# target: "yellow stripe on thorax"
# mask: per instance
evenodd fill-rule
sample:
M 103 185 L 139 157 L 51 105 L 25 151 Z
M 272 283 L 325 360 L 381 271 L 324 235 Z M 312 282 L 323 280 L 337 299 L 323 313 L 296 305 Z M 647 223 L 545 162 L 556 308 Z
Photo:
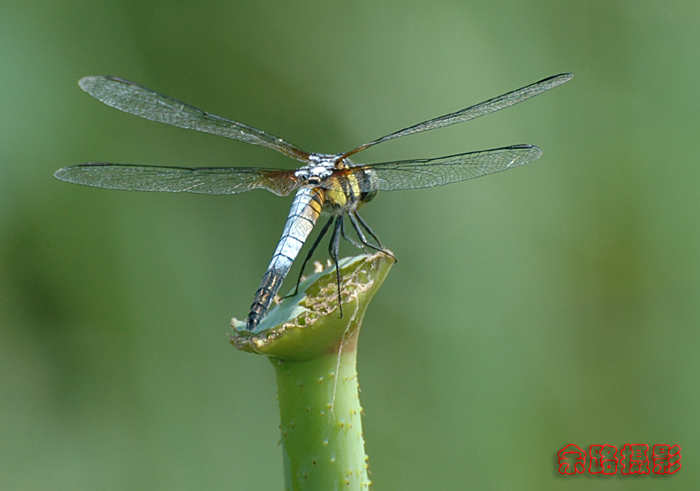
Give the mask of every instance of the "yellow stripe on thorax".
M 345 207 L 349 202 L 351 203 L 356 201 L 361 194 L 361 190 L 356 176 L 352 173 L 348 173 L 332 181 L 332 186 L 326 189 L 325 199 L 333 205 L 341 207 Z

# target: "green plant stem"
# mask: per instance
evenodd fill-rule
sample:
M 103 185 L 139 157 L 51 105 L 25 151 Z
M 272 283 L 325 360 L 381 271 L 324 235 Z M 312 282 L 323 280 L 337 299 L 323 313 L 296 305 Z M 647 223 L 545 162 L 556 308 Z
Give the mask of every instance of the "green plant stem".
M 276 370 L 280 410 L 285 472 L 288 489 L 367 489 L 369 485 L 363 435 L 356 368 L 356 352 L 354 346 L 347 346 L 339 353 L 304 362 L 290 362 L 277 359 L 271 359 Z
M 298 295 L 286 299 L 264 318 L 256 330 L 247 332 L 244 323 L 233 319 L 234 333 L 231 341 L 238 349 L 268 356 L 276 369 L 280 410 L 286 489 L 291 490 L 360 490 L 369 488 L 367 460 L 364 449 L 356 360 L 358 338 L 363 318 L 370 301 L 386 277 L 394 261 L 390 256 L 379 253 L 343 259 L 340 263 L 343 317 L 339 317 L 335 271 L 332 267 L 311 277 L 302 284 Z

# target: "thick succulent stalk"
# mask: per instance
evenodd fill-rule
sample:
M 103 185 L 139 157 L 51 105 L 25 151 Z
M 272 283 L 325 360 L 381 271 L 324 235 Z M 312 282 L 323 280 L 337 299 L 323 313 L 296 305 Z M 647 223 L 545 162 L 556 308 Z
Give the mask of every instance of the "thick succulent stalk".
M 243 322 L 234 320 L 234 334 L 231 341 L 239 349 L 268 356 L 276 369 L 280 409 L 285 480 L 287 490 L 356 490 L 369 489 L 367 457 L 365 453 L 356 365 L 357 344 L 361 324 L 369 302 L 389 272 L 394 260 L 382 252 L 371 256 L 364 255 L 342 260 L 340 264 L 343 317 L 339 317 L 335 272 L 334 268 L 315 274 L 303 283 L 297 296 L 286 299 L 268 314 L 254 331 L 247 331 Z

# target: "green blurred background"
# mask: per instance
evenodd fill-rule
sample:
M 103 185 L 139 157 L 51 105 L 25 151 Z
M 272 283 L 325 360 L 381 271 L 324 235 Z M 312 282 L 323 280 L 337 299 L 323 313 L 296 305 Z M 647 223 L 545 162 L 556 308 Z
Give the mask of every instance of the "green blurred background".
M 237 352 L 227 342 L 230 316 L 244 317 L 280 234 L 290 201 L 261 191 L 226 197 L 117 192 L 67 185 L 51 177 L 57 168 L 89 161 L 202 166 L 266 166 L 292 168 L 298 164 L 267 149 L 146 121 L 104 106 L 77 88 L 78 78 L 108 73 L 124 77 L 196 106 L 274 133 L 308 150 L 335 153 L 428 118 L 456 110 L 560 72 L 573 71 L 574 80 L 526 103 L 476 121 L 383 144 L 358 156 L 361 162 L 437 156 L 520 143 L 541 145 L 545 156 L 525 168 L 450 187 L 381 194 L 362 214 L 400 260 L 370 308 L 360 341 L 359 365 L 366 438 L 374 489 L 692 489 L 700 479 L 699 368 L 700 168 L 694 142 L 700 125 L 699 3 L 686 1 L 350 2 L 3 1 L 0 16 L 0 490 L 193 489 L 271 490 L 283 486 L 274 372 L 265 359 Z M 557 473 L 556 452 L 571 442 L 579 445 L 640 443 L 682 445 L 683 467 L 675 476 L 562 476 Z

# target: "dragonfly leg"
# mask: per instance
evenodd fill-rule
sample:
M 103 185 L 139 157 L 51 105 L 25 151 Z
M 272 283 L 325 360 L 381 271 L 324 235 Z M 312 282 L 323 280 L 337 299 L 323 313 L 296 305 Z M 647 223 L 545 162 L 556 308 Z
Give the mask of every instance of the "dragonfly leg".
M 329 253 L 335 266 L 336 272 L 339 310 L 341 319 L 343 315 L 341 291 L 341 281 L 338 262 L 339 248 L 339 242 L 343 225 L 343 219 L 341 214 L 340 216 L 336 217 L 335 225 L 329 245 Z
M 377 244 L 380 248 L 380 250 L 384 250 L 384 248 L 380 240 L 377 236 L 372 230 L 369 226 L 359 214 L 357 211 L 354 211 L 354 215 L 355 217 L 366 231 L 374 238 Z
M 341 217 L 342 224 L 341 225 L 341 234 L 343 238 L 356 248 L 361 249 L 366 252 L 366 248 L 364 244 L 362 244 L 356 241 L 352 238 L 346 235 L 344 225 L 344 217 Z
M 293 292 L 282 298 L 286 298 L 294 296 L 298 293 L 298 289 L 306 266 L 309 261 L 313 255 L 316 249 L 327 232 L 330 226 L 333 221 L 334 217 L 332 216 L 323 227 L 318 237 L 316 238 L 302 264 L 298 279 Z
M 390 251 L 382 246 L 381 242 L 365 222 L 356 211 L 348 213 L 350 220 L 362 243 L 369 248 L 382 252 L 390 256 L 396 260 L 394 254 Z M 373 244 L 368 241 L 360 225 L 365 228 L 372 237 L 376 240 L 377 244 Z

